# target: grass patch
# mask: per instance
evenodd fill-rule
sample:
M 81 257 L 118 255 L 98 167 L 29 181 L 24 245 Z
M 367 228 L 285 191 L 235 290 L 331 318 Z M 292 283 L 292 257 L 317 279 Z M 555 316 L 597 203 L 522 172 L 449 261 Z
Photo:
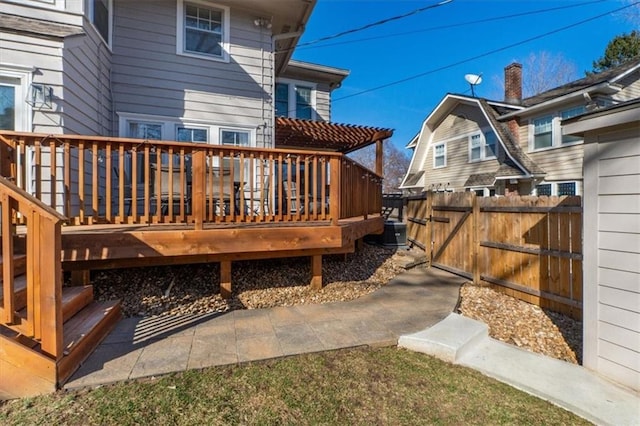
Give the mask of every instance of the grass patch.
M 0 425 L 97 424 L 212 425 L 245 424 L 276 425 L 335 424 L 365 425 L 378 424 L 573 424 L 590 424 L 571 413 L 466 368 L 445 363 L 429 356 L 395 348 L 367 349 L 363 348 L 305 355 L 282 359 L 175 374 L 152 380 L 121 383 L 92 390 L 59 393 L 33 398 L 0 403 Z

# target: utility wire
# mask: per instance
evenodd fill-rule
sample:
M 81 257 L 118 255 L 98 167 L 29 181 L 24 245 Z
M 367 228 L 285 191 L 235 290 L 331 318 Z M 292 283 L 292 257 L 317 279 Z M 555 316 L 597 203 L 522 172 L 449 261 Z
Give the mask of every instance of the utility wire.
M 420 13 L 424 11 L 442 6 L 453 1 L 454 0 L 443 0 L 438 3 L 419 8 L 406 13 L 381 20 L 356 28 L 344 31 L 333 35 L 322 37 L 318 39 L 299 44 L 297 47 L 306 46 L 333 39 L 365 30 L 373 27 L 382 25 L 393 21 L 402 19 Z
M 541 9 L 513 14 L 487 18 L 459 23 L 446 25 L 437 26 L 409 31 L 357 39 L 324 44 L 319 46 L 311 45 L 317 42 L 311 42 L 298 45 L 299 49 L 314 49 L 334 46 L 354 43 L 382 39 L 433 31 L 448 29 L 470 25 L 490 22 L 526 16 L 530 15 L 539 14 L 565 9 L 605 2 L 606 0 L 597 0 L 556 7 Z
M 576 27 L 585 23 L 599 19 L 610 14 L 624 10 L 640 4 L 640 0 L 626 6 L 603 13 L 551 31 L 538 35 L 529 38 L 512 44 L 488 51 L 478 55 L 468 58 L 434 69 L 411 76 L 375 87 L 357 92 L 352 94 L 333 99 L 333 102 L 342 100 L 396 85 L 447 69 L 496 53 L 554 34 L 564 31 L 571 28 Z

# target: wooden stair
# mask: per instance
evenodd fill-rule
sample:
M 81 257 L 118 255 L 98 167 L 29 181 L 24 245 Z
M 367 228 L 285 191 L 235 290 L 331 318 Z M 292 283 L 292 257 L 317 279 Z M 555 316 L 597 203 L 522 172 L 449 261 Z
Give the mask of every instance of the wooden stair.
M 23 397 L 52 392 L 61 387 L 113 328 L 121 317 L 120 301 L 96 302 L 93 296 L 93 285 L 62 287 L 63 346 L 64 350 L 62 358 L 56 361 L 42 352 L 39 341 L 22 334 L 10 324 L 0 325 L 0 397 Z M 26 317 L 27 284 L 26 273 L 26 261 L 23 255 L 14 257 L 14 269 L 17 275 L 14 280 L 16 314 L 20 317 Z M 0 290 L 0 304 L 3 296 Z

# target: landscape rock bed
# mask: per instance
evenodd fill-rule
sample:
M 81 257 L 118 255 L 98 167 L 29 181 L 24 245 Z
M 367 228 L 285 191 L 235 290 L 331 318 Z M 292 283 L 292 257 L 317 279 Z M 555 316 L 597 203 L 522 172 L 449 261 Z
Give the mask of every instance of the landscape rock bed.
M 233 262 L 232 270 L 233 294 L 229 300 L 221 299 L 219 292 L 219 263 L 167 266 L 98 271 L 91 274 L 97 300 L 121 299 L 125 317 L 144 316 L 217 313 L 240 309 L 253 309 L 306 304 L 314 304 L 353 300 L 375 291 L 410 266 L 424 261 L 424 253 L 414 250 L 399 249 L 366 244 L 355 254 L 323 256 L 323 276 L 325 285 L 320 291 L 309 288 L 310 272 L 310 258 L 296 258 Z M 492 337 L 529 350 L 569 362 L 580 363 L 582 336 L 582 324 L 563 315 L 547 311 L 485 287 L 467 284 L 462 287 L 459 312 L 465 316 L 485 322 L 488 326 Z

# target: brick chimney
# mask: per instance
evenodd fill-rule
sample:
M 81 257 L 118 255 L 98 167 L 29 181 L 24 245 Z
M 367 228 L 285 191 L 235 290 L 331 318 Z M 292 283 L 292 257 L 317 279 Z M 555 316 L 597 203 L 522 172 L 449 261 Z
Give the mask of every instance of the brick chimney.
M 505 76 L 505 103 L 520 105 L 522 101 L 522 65 L 514 62 L 504 68 Z

